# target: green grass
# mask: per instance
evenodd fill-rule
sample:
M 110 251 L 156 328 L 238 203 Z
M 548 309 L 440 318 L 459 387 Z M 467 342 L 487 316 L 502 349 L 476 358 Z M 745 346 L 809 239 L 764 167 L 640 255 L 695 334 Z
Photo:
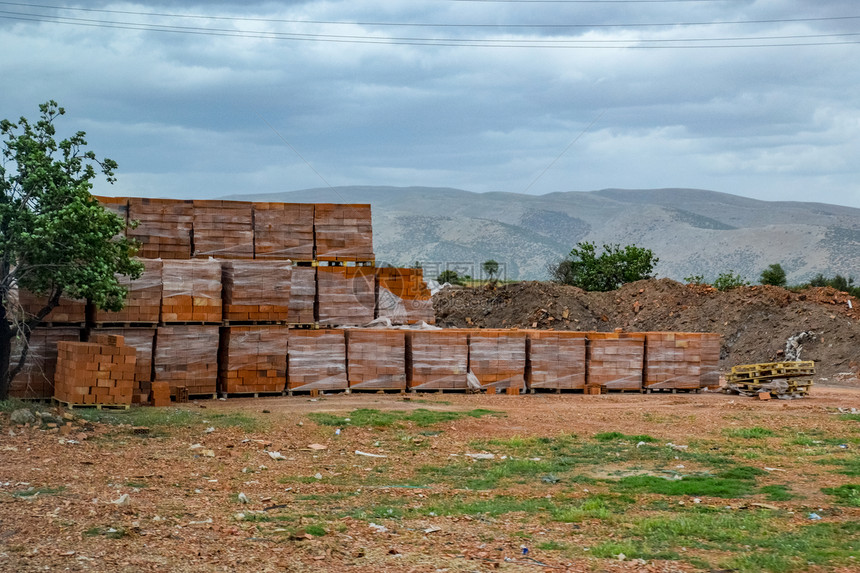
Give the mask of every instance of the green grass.
M 543 542 L 536 545 L 536 549 L 543 551 L 563 551 L 567 550 L 570 546 L 565 543 L 552 540 L 552 541 Z
M 10 398 L 6 400 L 0 401 L 0 412 L 10 413 L 16 410 L 21 409 L 33 409 L 32 404 L 16 398 Z
M 727 429 L 723 432 L 729 437 L 748 439 L 757 439 L 761 438 L 772 437 L 776 435 L 776 433 L 769 429 L 756 426 L 757 427 L 732 429 Z
M 792 493 L 787 485 L 779 484 L 775 485 L 762 486 L 759 490 L 760 493 L 765 494 L 767 501 L 788 501 L 796 498 L 796 496 Z
M 854 507 L 860 507 L 860 484 L 846 484 L 841 486 L 830 488 L 822 488 L 822 492 L 836 497 L 839 504 Z
M 133 426 L 143 426 L 157 430 L 161 428 L 188 428 L 200 425 L 204 425 L 219 428 L 236 427 L 248 432 L 260 431 L 266 428 L 267 424 L 255 417 L 239 412 L 221 413 L 205 412 L 175 407 L 161 408 L 139 407 L 133 407 L 127 410 L 112 410 L 82 409 L 75 414 L 85 420 L 113 425 L 127 424 Z
M 438 423 L 454 421 L 466 417 L 503 416 L 503 412 L 481 409 L 475 409 L 468 411 L 443 411 L 420 409 L 409 411 L 396 410 L 392 411 L 382 411 L 374 409 L 357 409 L 345 416 L 328 413 L 312 413 L 307 415 L 319 425 L 337 427 L 345 427 L 349 426 L 382 428 L 389 427 L 401 422 L 411 422 L 420 427 L 427 427 Z
M 121 527 L 117 528 L 109 527 L 105 528 L 99 527 L 93 527 L 84 531 L 83 535 L 87 537 L 103 536 L 109 539 L 120 539 L 129 535 L 128 531 Z
M 841 468 L 835 471 L 837 473 L 853 477 L 860 476 L 860 456 L 853 456 L 846 458 L 832 458 L 832 457 L 816 460 L 816 462 L 821 464 L 838 466 Z
M 848 413 L 844 414 L 840 414 L 838 417 L 839 420 L 844 421 L 860 421 L 860 414 L 852 413 Z
M 604 442 L 611 441 L 623 441 L 632 442 L 633 444 L 637 444 L 641 442 L 650 443 L 655 443 L 659 440 L 649 435 L 628 435 L 618 432 L 607 432 L 595 434 L 594 438 L 598 441 Z
M 623 477 L 610 488 L 615 491 L 634 493 L 650 493 L 673 496 L 686 496 L 730 498 L 737 498 L 746 496 L 753 493 L 755 484 L 752 480 L 729 477 L 709 476 L 686 476 L 679 480 L 643 475 Z

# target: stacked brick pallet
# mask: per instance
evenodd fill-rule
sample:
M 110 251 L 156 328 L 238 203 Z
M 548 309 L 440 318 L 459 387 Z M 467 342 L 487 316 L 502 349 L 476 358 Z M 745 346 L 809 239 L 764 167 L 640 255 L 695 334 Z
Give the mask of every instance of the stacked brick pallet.
M 719 336 L 711 334 L 663 332 L 645 332 L 646 347 L 643 387 L 647 389 L 695 389 L 711 385 L 712 374 L 718 368 L 719 352 Z
M 218 358 L 219 370 L 218 375 L 220 392 L 228 394 L 282 393 L 286 387 L 286 369 L 287 365 L 288 329 L 279 325 L 256 325 L 254 326 L 228 327 L 222 329 Z
M 314 204 L 254 203 L 254 258 L 299 261 L 311 261 L 314 257 Z
M 292 268 L 291 280 L 290 304 L 288 314 L 288 323 L 296 325 L 311 324 L 315 322 L 315 303 L 317 288 L 316 283 L 317 269 L 313 267 L 305 267 L 297 266 Z
M 377 316 L 381 318 L 389 318 L 393 324 L 415 324 L 423 321 L 429 324 L 435 324 L 435 313 L 433 308 L 431 294 L 424 281 L 422 269 L 388 268 L 376 268 L 377 294 L 376 298 Z
M 166 323 L 188 322 L 217 323 L 222 322 L 222 276 L 221 263 L 213 258 L 208 260 L 164 261 L 162 273 L 163 277 L 161 308 L 161 322 Z
M 58 342 L 58 357 L 55 378 L 54 397 L 59 401 L 72 405 L 89 405 L 93 404 L 122 405 L 131 405 L 134 382 L 136 355 L 135 349 L 125 345 L 122 336 L 99 335 L 91 337 L 91 342 Z
M 61 342 L 76 342 L 80 340 L 82 330 L 78 327 L 70 326 L 68 327 L 40 327 L 34 330 L 31 334 L 26 361 L 23 368 L 12 381 L 10 388 L 10 396 L 29 399 L 40 399 L 51 398 L 54 394 L 54 384 L 57 361 L 57 345 Z M 19 344 L 14 350 L 12 356 L 12 365 L 17 364 L 21 354 L 21 348 Z
M 508 389 L 507 388 L 525 389 L 526 349 L 526 332 L 511 330 L 480 330 L 469 333 L 469 368 L 478 379 L 482 388 Z
M 314 390 L 329 391 L 348 390 L 346 363 L 346 348 L 344 330 L 327 329 L 325 330 L 292 330 L 289 335 L 287 391 L 307 391 Z
M 464 390 L 468 388 L 467 376 L 469 363 L 469 331 L 461 329 L 444 329 L 446 330 L 407 331 L 408 360 L 407 369 L 408 388 L 418 390 Z
M 645 335 L 641 333 L 628 333 L 615 331 L 611 333 L 588 333 L 588 356 L 587 379 L 588 385 L 596 389 L 615 390 L 638 390 L 642 389 L 645 342 Z
M 193 201 L 163 199 L 131 198 L 128 201 L 128 221 L 138 221 L 137 227 L 129 225 L 126 232 L 127 236 L 138 241 L 142 245 L 137 256 L 150 259 L 190 259 L 192 254 L 192 245 L 191 241 L 194 216 Z
M 193 233 L 194 257 L 199 258 L 216 257 L 222 259 L 250 259 L 254 257 L 254 237 L 253 208 L 250 202 L 228 201 L 193 200 Z
M 143 259 L 144 271 L 137 280 L 130 280 L 126 277 L 118 276 L 119 283 L 127 288 L 128 292 L 124 308 L 117 312 L 113 312 L 95 309 L 94 319 L 97 324 L 110 323 L 138 323 L 155 325 L 159 320 L 162 298 L 162 290 L 163 278 L 162 274 L 163 264 L 160 259 Z
M 374 320 L 375 310 L 374 272 L 372 268 L 339 266 L 331 267 L 322 266 L 317 269 L 317 290 L 318 320 L 321 325 L 344 326 L 357 326 L 366 324 Z
M 223 320 L 243 322 L 272 322 L 287 323 L 290 305 L 292 270 L 291 263 L 284 261 L 238 260 L 222 262 Z
M 171 395 L 176 396 L 186 390 L 189 396 L 202 395 L 214 396 L 217 392 L 219 332 L 220 326 L 200 325 L 164 325 L 157 328 L 154 358 L 154 381 L 169 383 Z
M 148 402 L 151 389 L 154 347 L 156 331 L 156 325 L 149 327 L 129 327 L 109 328 L 99 327 L 92 330 L 92 334 L 101 335 L 111 335 L 123 337 L 126 345 L 135 349 L 136 353 L 135 373 L 134 378 L 135 384 L 132 402 L 138 404 Z
M 46 322 L 65 325 L 83 325 L 86 320 L 86 309 L 87 305 L 86 300 L 80 299 L 70 299 L 65 297 L 61 297 L 59 303 L 44 320 Z M 47 297 L 43 296 L 38 296 L 24 290 L 18 290 L 18 300 L 21 308 L 27 316 L 34 316 L 42 310 L 47 303 Z
M 339 261 L 343 262 L 366 261 L 373 261 L 374 257 L 372 241 L 372 226 L 370 205 L 326 204 L 316 204 L 314 210 L 314 224 L 316 259 L 323 261 Z
M 549 390 L 581 390 L 585 388 L 587 364 L 586 359 L 586 333 L 562 331 L 528 331 L 528 343 L 529 369 L 527 373 L 528 387 L 532 389 Z
M 346 331 L 347 347 L 348 384 L 350 389 L 363 390 L 406 390 L 406 333 L 402 330 L 376 330 L 351 329 Z

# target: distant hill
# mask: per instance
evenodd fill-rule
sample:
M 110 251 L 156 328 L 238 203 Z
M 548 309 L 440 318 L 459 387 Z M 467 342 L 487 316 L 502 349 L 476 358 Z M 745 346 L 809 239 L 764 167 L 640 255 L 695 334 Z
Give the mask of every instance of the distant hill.
M 818 273 L 860 277 L 860 209 L 816 203 L 762 201 L 716 192 L 696 189 L 604 190 L 589 192 L 566 192 L 535 196 L 509 193 L 475 193 L 449 188 L 357 186 L 313 189 L 275 194 L 234 195 L 224 199 L 293 202 L 368 203 L 372 206 L 376 260 L 404 267 L 420 260 L 429 275 L 448 265 L 478 275 L 481 262 L 492 258 L 504 265 L 507 279 L 546 279 L 546 265 L 566 255 L 577 242 L 634 244 L 651 249 L 660 258 L 656 275 L 680 280 L 687 276 L 702 275 L 709 280 L 730 269 L 755 283 L 768 264 L 781 263 L 791 283 L 803 282 Z

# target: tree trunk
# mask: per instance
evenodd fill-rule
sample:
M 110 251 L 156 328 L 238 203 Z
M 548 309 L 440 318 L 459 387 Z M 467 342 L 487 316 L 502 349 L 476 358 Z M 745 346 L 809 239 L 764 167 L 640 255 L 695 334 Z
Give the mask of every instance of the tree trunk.
M 6 315 L 5 309 L 0 305 L 0 317 L 3 317 L 0 321 L 0 401 L 8 399 L 12 378 L 10 370 L 12 346 L 12 341 L 14 336 L 14 332 L 5 319 Z

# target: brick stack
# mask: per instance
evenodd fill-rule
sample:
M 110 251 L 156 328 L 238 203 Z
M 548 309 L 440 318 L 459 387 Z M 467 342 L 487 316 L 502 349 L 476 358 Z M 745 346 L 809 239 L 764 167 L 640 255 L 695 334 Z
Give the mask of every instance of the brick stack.
M 348 383 L 346 367 L 346 348 L 344 331 L 337 329 L 327 329 L 323 330 L 291 330 L 288 353 L 288 378 L 287 387 L 290 392 L 316 390 L 331 391 L 348 389 Z
M 372 239 L 371 205 L 328 204 L 316 204 L 314 211 L 314 223 L 316 258 L 321 261 L 374 261 Z
M 163 282 L 161 310 L 161 323 L 187 322 L 220 323 L 222 318 L 221 263 L 213 258 L 209 260 L 164 261 L 162 270 Z
M 152 406 L 159 407 L 171 406 L 171 396 L 169 383 L 164 382 L 151 382 L 151 391 L 148 400 Z
M 193 220 L 193 202 L 189 200 L 152 199 L 142 198 L 128 198 L 128 218 L 130 225 L 126 232 L 127 236 L 140 242 L 141 246 L 138 256 L 151 259 L 191 259 L 191 240 Z M 132 228 L 132 221 L 138 221 L 136 228 Z
M 154 382 L 169 382 L 171 395 L 177 395 L 179 388 L 186 388 L 189 395 L 215 395 L 217 391 L 219 326 L 182 325 L 158 326 L 156 337 L 154 361 Z
M 228 321 L 277 322 L 287 322 L 290 303 L 292 268 L 291 263 L 284 261 L 236 260 L 222 262 L 223 314 L 223 318 Z
M 28 352 L 26 361 L 22 369 L 12 381 L 10 388 L 10 396 L 21 398 L 51 398 L 54 394 L 54 381 L 57 362 L 57 343 L 62 342 L 76 342 L 80 340 L 81 330 L 76 327 L 39 327 L 31 333 Z M 21 346 L 16 346 L 13 350 L 11 358 L 13 366 L 17 364 L 21 354 Z
M 55 378 L 54 397 L 59 401 L 71 404 L 107 404 L 126 405 L 132 402 L 136 356 L 135 349 L 124 344 L 123 336 L 98 335 L 91 337 L 91 342 L 59 342 L 57 367 Z
M 262 203 L 254 203 L 254 241 L 255 247 L 254 258 L 259 259 L 289 259 L 293 261 L 311 261 L 314 257 L 314 204 Z
M 407 365 L 407 382 L 410 389 L 421 390 L 468 389 L 467 377 L 469 352 L 468 343 L 468 331 L 461 329 L 439 330 L 407 331 L 407 343 L 412 362 Z
M 279 325 L 228 327 L 222 329 L 219 353 L 219 388 L 222 393 L 232 394 L 265 393 L 284 392 L 286 385 L 286 377 L 288 338 L 289 332 L 287 328 Z
M 493 387 L 500 389 L 512 388 L 525 389 L 526 347 L 526 332 L 513 330 L 477 330 L 469 333 L 469 368 L 478 379 L 483 388 Z
M 609 390 L 641 390 L 643 381 L 644 345 L 645 337 L 643 333 L 616 332 L 604 333 L 589 332 L 587 382 L 588 386 L 598 387 Z
M 194 258 L 216 257 L 223 259 L 250 259 L 254 257 L 254 237 L 253 208 L 251 202 L 206 200 L 193 200 L 193 232 Z
M 389 318 L 393 324 L 415 324 L 422 321 L 428 324 L 435 324 L 435 315 L 430 292 L 423 279 L 423 269 L 389 268 L 375 268 L 377 283 L 377 316 L 381 318 Z
M 160 259 L 143 259 L 144 271 L 137 280 L 130 280 L 126 277 L 118 276 L 119 283 L 129 289 L 124 308 L 120 311 L 113 312 L 95 309 L 94 320 L 98 323 L 143 323 L 155 325 L 159 322 L 160 310 L 162 298 L 162 270 L 163 264 Z
M 299 267 L 293 266 L 291 274 L 290 307 L 288 311 L 288 323 L 293 324 L 315 324 L 316 273 L 317 269 L 313 267 Z
M 357 326 L 369 323 L 374 319 L 375 300 L 374 273 L 372 268 L 364 267 L 318 267 L 317 272 L 318 321 L 321 325 L 342 326 Z
M 374 330 L 347 329 L 348 380 L 350 389 L 367 390 L 406 390 L 406 339 L 405 332 L 401 330 Z
M 646 337 L 643 386 L 647 389 L 697 389 L 702 387 L 701 376 L 702 335 L 697 333 L 655 332 L 647 332 Z
M 73 299 L 61 297 L 58 304 L 48 315 L 44 317 L 43 322 L 55 323 L 68 325 L 71 324 L 82 325 L 86 320 L 86 299 Z M 19 289 L 18 294 L 19 305 L 26 315 L 37 315 L 47 303 L 49 297 L 45 296 L 38 296 L 23 289 Z
M 128 225 L 129 202 L 128 198 L 93 196 L 106 210 L 115 214 Z M 124 235 L 125 233 L 125 229 L 119 234 Z
M 101 335 L 113 335 L 123 337 L 127 346 L 133 347 L 136 351 L 135 380 L 136 384 L 135 393 L 141 396 L 149 394 L 152 377 L 152 363 L 156 330 L 155 325 L 151 328 L 98 328 L 92 330 L 92 334 Z
M 586 333 L 563 331 L 529 331 L 529 346 L 528 350 L 530 366 L 527 376 L 529 389 L 575 390 L 584 389 L 586 378 Z
M 721 338 L 719 334 L 713 333 L 702 333 L 701 365 L 701 387 L 705 387 L 715 389 L 720 386 L 720 382 L 719 363 L 721 351 Z

